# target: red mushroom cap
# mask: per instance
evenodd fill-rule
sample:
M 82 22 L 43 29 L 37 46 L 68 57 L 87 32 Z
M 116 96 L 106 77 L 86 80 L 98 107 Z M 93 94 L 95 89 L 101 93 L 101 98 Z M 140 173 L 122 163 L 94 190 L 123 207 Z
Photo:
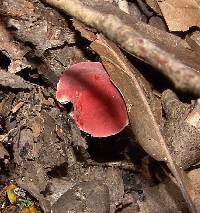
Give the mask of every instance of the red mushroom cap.
M 74 107 L 73 117 L 79 128 L 95 137 L 105 137 L 117 134 L 119 132 L 128 124 L 128 117 L 125 103 L 121 95 L 115 86 L 111 82 L 107 73 L 101 63 L 97 62 L 82 62 L 77 64 L 72 65 L 61 77 L 57 86 L 56 99 L 61 103 L 72 102 Z

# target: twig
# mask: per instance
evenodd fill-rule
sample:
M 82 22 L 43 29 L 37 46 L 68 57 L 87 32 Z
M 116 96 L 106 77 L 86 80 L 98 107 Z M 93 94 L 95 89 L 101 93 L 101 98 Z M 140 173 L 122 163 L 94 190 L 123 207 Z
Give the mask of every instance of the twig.
M 42 0 L 62 10 L 68 14 L 76 18 L 86 24 L 97 29 L 113 41 L 117 43 L 129 53 L 144 60 L 155 67 L 163 74 L 169 78 L 174 84 L 176 88 L 185 91 L 190 92 L 200 97 L 200 73 L 193 69 L 183 64 L 179 61 L 174 58 L 174 56 L 161 49 L 145 38 L 132 28 L 125 24 L 117 17 L 113 15 L 109 14 L 103 14 L 99 12 L 89 8 L 83 5 L 80 1 L 76 0 Z
M 132 162 L 126 161 L 115 161 L 100 163 L 90 160 L 89 159 L 86 163 L 86 165 L 91 166 L 109 167 L 118 168 L 122 170 L 126 170 L 135 172 L 139 172 L 139 171 Z

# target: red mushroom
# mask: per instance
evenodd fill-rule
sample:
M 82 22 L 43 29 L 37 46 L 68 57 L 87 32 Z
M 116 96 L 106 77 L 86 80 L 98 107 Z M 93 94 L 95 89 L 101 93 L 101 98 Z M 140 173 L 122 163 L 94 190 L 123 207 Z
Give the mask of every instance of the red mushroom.
M 105 137 L 117 134 L 119 132 L 128 124 L 128 118 L 127 113 L 126 106 L 123 99 L 121 95 L 115 86 L 111 82 L 107 73 L 101 63 L 97 62 L 83 62 L 76 64 L 72 65 L 61 77 L 57 86 L 56 99 L 61 103 L 65 103 L 72 102 L 74 107 L 73 116 L 75 121 L 80 129 L 90 134 L 95 137 Z

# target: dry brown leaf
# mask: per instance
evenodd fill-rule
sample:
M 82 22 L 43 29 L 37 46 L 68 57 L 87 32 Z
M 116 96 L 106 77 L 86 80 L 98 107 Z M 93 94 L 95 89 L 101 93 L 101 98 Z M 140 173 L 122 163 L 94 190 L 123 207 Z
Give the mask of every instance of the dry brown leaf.
M 107 40 L 102 36 L 98 36 L 98 39 L 91 43 L 91 48 L 99 54 L 102 59 L 104 65 L 110 77 L 113 82 L 121 92 L 125 100 L 127 107 L 131 126 L 136 136 L 138 141 L 145 151 L 157 160 L 165 161 L 166 156 L 165 151 L 162 149 L 160 141 L 163 139 L 158 126 L 143 91 L 136 78 L 136 73 L 134 69 L 130 66 L 116 45 Z
M 158 3 L 164 17 L 168 26 L 170 31 L 185 31 L 189 30 L 189 28 L 193 26 L 197 26 L 200 27 L 200 8 L 196 1 L 194 0 L 180 0 L 176 1 L 172 0 L 157 0 Z
M 38 188 L 33 182 L 28 179 L 29 180 L 23 179 L 22 181 L 22 178 L 18 178 L 16 181 L 19 186 L 29 192 L 32 196 L 38 200 L 40 205 L 44 211 L 46 213 L 50 213 L 51 211 L 51 206 L 49 201 L 39 192 Z M 38 168 L 37 168 L 37 164 L 35 165 L 36 169 L 38 169 L 36 172 L 37 176 L 38 176 L 42 173 L 38 165 Z
M 139 143 L 145 151 L 157 160 L 166 161 L 170 169 L 174 175 L 185 199 L 187 202 L 191 212 L 196 212 L 193 202 L 195 194 L 183 170 L 178 167 L 174 162 L 172 158 L 168 148 L 164 140 L 159 127 L 154 116 L 142 89 L 139 84 L 136 78 L 136 72 L 132 69 L 119 49 L 115 44 L 107 40 L 101 35 L 91 44 L 91 48 L 99 54 L 108 73 L 110 77 L 113 82 L 121 92 L 123 96 L 127 106 L 129 116 L 129 120 L 133 131 Z
M 40 115 L 40 117 L 38 116 L 34 118 L 31 122 L 31 128 L 33 133 L 33 137 L 35 138 L 39 137 L 42 132 L 44 128 L 44 120 Z
M 94 30 L 92 28 L 88 27 L 87 27 L 82 23 L 79 21 L 75 19 L 73 19 L 73 25 L 77 31 L 79 31 L 81 34 L 81 36 L 89 40 L 90 41 L 92 41 L 96 39 L 96 37 L 94 33 L 93 34 Z

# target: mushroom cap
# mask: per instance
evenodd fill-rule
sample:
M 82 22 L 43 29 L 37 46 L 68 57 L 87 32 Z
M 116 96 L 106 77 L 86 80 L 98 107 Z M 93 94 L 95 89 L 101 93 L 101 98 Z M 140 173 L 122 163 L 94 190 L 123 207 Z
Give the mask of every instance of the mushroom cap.
M 125 103 L 120 93 L 110 80 L 110 79 L 102 64 L 98 62 L 83 62 L 76 64 L 72 65 L 61 77 L 57 86 L 56 99 L 61 103 L 65 103 L 72 102 L 74 107 L 73 116 L 76 123 L 81 130 L 90 134 L 94 137 L 105 137 L 117 134 L 128 124 L 128 117 Z

